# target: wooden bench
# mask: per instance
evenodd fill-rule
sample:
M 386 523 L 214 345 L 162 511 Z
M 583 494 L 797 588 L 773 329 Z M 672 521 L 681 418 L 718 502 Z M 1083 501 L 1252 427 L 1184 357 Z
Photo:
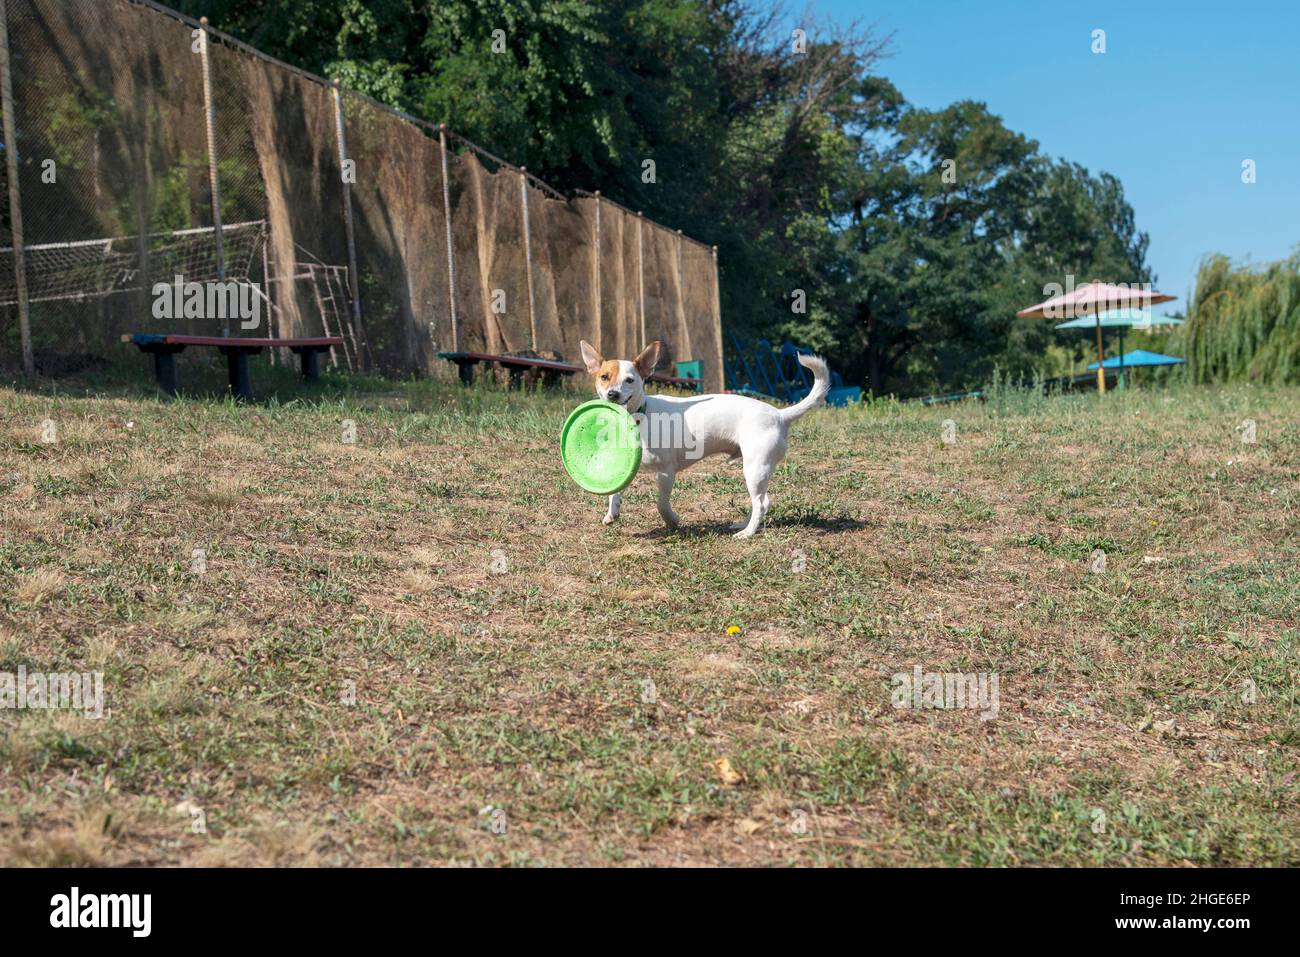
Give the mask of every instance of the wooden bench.
M 458 369 L 460 380 L 466 387 L 473 384 L 474 366 L 480 364 L 498 364 L 506 368 L 510 377 L 510 388 L 515 389 L 519 387 L 524 373 L 530 369 L 538 369 L 543 372 L 545 384 L 549 386 L 558 382 L 560 376 L 568 376 L 586 371 L 584 367 L 548 359 L 475 352 L 439 352 L 439 357 L 455 363 Z M 698 391 L 702 388 L 702 380 L 698 378 L 679 377 L 657 372 L 651 375 L 650 380 Z
M 342 337 L 323 337 L 288 339 L 226 337 L 149 334 L 124 334 L 121 339 L 137 346 L 140 350 L 153 356 L 156 376 L 161 390 L 172 397 L 177 394 L 177 385 L 174 355 L 189 346 L 218 348 L 227 358 L 230 388 L 233 395 L 245 400 L 253 399 L 249 376 L 248 357 L 267 348 L 284 347 L 300 356 L 303 379 L 314 380 L 319 378 L 321 354 L 343 343 Z

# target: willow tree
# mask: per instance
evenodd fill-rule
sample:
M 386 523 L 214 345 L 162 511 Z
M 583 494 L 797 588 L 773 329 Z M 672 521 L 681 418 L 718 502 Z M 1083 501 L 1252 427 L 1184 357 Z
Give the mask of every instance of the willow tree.
M 1189 373 L 1197 382 L 1217 382 L 1247 380 L 1271 384 L 1300 382 L 1300 251 L 1289 258 L 1261 268 L 1234 267 L 1226 257 L 1218 255 L 1206 259 L 1200 267 L 1187 320 L 1170 343 L 1188 359 Z

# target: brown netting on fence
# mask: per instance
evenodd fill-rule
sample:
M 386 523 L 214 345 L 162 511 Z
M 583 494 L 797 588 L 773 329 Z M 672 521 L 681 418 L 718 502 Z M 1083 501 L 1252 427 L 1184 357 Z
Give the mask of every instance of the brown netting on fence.
M 183 269 L 188 276 L 215 275 L 208 234 L 185 231 L 210 226 L 201 68 L 188 28 L 177 21 L 134 6 L 81 0 L 9 0 L 7 7 L 17 143 L 5 145 L 17 149 L 33 342 L 40 366 L 51 372 L 109 353 L 120 331 L 148 331 L 164 321 L 152 317 L 150 287 Z M 16 355 L 16 290 L 9 236 L 0 255 L 0 303 L 4 303 L 6 355 Z M 199 332 L 199 322 L 181 317 L 169 325 L 174 331 Z
M 333 90 L 237 48 L 215 42 L 211 48 L 214 87 L 241 92 L 248 112 L 217 114 L 218 127 L 245 130 L 255 159 L 256 177 L 263 191 L 265 214 L 269 229 L 268 262 L 272 279 L 266 290 L 274 308 L 270 332 L 279 337 L 341 335 L 348 339 L 343 349 L 336 349 L 330 360 L 337 366 L 355 368 L 358 345 L 351 337 L 351 306 L 346 239 L 343 223 L 342 174 L 337 152 Z
M 469 351 L 473 342 L 482 341 L 490 353 L 528 350 L 533 347 L 529 311 L 529 300 L 523 232 L 521 174 L 506 167 L 490 173 L 473 152 L 453 153 L 448 158 L 453 195 L 458 198 L 452 214 L 454 236 L 464 231 L 472 242 L 456 242 L 461 350 Z M 467 287 L 466 279 L 472 277 L 474 285 Z
M 638 290 L 637 247 L 637 218 L 616 205 L 605 201 L 584 200 L 594 206 L 598 201 L 601 231 L 600 279 L 602 310 L 600 329 L 600 353 L 609 357 L 631 357 L 642 347 Z
M 681 346 L 682 358 L 702 359 L 705 391 L 721 391 L 724 387 L 724 377 L 721 359 L 723 348 L 717 301 L 715 258 L 711 248 L 684 238 L 682 245 L 682 268 L 681 275 L 684 292 L 684 326 Z
M 482 203 L 477 176 L 484 171 L 472 155 L 467 156 L 454 152 L 449 145 L 447 157 L 450 215 L 453 226 L 452 238 L 457 306 L 458 345 L 461 350 L 497 353 L 505 348 L 500 330 L 491 312 L 491 294 L 487 277 L 491 269 L 490 257 L 486 255 L 491 249 L 490 237 L 484 236 L 479 224 L 479 209 Z
M 680 285 L 677 269 L 677 238 L 675 234 L 643 223 L 641 245 L 644 260 L 645 336 L 647 340 L 660 339 L 664 344 L 661 361 L 667 366 L 678 360 L 691 357 L 682 353 L 679 333 L 678 312 Z
M 177 13 L 136 0 L 7 0 L 17 142 L 4 145 L 18 151 L 30 322 L 38 356 L 123 356 L 119 332 L 221 333 L 222 319 L 155 316 L 155 282 L 217 280 L 221 246 L 225 277 L 263 290 L 254 327 L 225 322 L 232 335 L 344 335 L 347 344 L 331 356 L 336 367 L 406 373 L 452 372 L 438 351 L 536 352 L 580 363 L 579 340 L 588 339 L 608 357 L 630 357 L 653 337 L 665 340 L 665 362 L 703 358 L 707 379 L 721 383 L 721 353 L 715 310 L 711 251 L 612 203 L 589 196 L 568 199 L 449 134 L 445 193 L 439 131 L 260 54 L 212 29 L 206 34 L 222 234 L 214 226 L 200 25 Z M 13 365 L 18 357 L 16 259 L 13 248 L 1 248 L 0 261 L 0 361 Z M 448 204 L 452 263 L 448 263 Z
M 244 57 L 214 41 L 209 47 L 209 67 L 214 110 L 217 121 L 214 125 L 223 240 L 229 235 L 231 224 L 245 222 L 266 222 L 267 200 L 252 123 L 255 112 L 250 89 L 244 78 Z M 224 241 L 222 252 L 227 274 L 246 275 L 266 290 L 264 269 L 269 265 L 271 251 L 266 242 L 262 242 L 247 270 L 237 263 L 238 250 L 226 250 Z M 232 335 L 263 336 L 271 335 L 277 323 L 265 300 L 259 300 L 256 315 L 246 320 L 220 324 L 222 328 L 229 328 Z M 205 225 L 213 225 L 210 185 L 205 180 L 202 200 L 204 205 L 202 220 Z M 199 159 L 204 178 L 209 174 L 206 146 Z M 217 334 L 211 328 L 207 334 Z
M 352 211 L 366 335 L 379 368 L 392 371 L 428 373 L 435 365 L 437 350 L 451 348 L 440 153 L 438 143 L 421 127 L 401 119 L 363 99 L 345 94 L 342 98 L 348 156 L 355 164 L 355 178 L 351 187 Z
M 572 203 L 559 200 L 536 188 L 529 188 L 529 208 L 533 250 L 534 280 L 539 348 L 556 352 L 568 361 L 581 364 L 579 342 L 584 339 L 594 344 L 598 333 L 593 289 L 594 277 L 593 262 L 594 236 L 582 213 Z

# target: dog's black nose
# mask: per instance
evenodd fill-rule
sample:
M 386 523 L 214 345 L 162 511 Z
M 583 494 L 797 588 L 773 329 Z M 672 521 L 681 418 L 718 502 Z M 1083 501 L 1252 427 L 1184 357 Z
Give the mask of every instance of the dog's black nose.
M 620 393 L 616 390 L 607 393 L 607 400 L 617 402 L 620 397 Z

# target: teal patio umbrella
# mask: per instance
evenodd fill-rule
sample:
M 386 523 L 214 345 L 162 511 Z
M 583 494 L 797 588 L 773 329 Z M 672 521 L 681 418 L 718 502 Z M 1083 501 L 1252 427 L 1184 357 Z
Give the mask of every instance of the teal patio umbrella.
M 1138 349 L 1127 354 L 1106 359 L 1103 364 L 1106 369 L 1113 369 L 1126 367 L 1146 367 L 1175 365 L 1186 363 L 1185 359 Z M 1092 371 L 1098 369 L 1098 363 L 1094 362 L 1089 364 L 1088 369 Z
M 1170 366 L 1184 364 L 1187 360 L 1180 358 L 1139 349 L 1126 354 L 1122 353 L 1118 356 L 1105 359 L 1101 366 L 1105 369 L 1118 369 L 1121 373 L 1125 367 L 1130 368 Z M 1098 363 L 1094 362 L 1087 367 L 1090 371 L 1099 369 Z

